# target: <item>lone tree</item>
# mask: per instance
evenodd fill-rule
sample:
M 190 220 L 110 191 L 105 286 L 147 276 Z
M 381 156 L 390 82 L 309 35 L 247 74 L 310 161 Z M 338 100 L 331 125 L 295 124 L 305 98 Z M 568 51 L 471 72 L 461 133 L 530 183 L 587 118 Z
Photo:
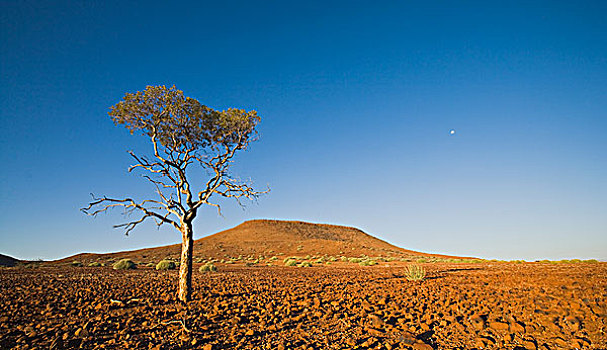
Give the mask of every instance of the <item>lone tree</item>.
M 154 220 L 157 226 L 168 224 L 180 231 L 182 236 L 182 249 L 179 276 L 179 300 L 185 303 L 191 299 L 191 290 L 193 247 L 193 221 L 202 205 L 214 206 L 221 213 L 221 206 L 210 199 L 221 197 L 234 198 L 241 204 L 240 199 L 254 199 L 264 192 L 256 192 L 250 185 L 231 176 L 229 170 L 237 151 L 246 149 L 257 137 L 256 127 L 260 120 L 256 112 L 233 108 L 223 111 L 216 111 L 189 97 L 185 97 L 182 91 L 164 86 L 147 86 L 144 91 L 125 94 L 124 99 L 112 107 L 109 113 L 114 123 L 123 125 L 132 133 L 139 132 L 150 138 L 153 148 L 153 156 L 147 157 L 128 152 L 136 162 L 128 172 L 139 169 L 144 172 L 143 176 L 155 186 L 156 198 L 137 201 L 131 198 L 94 197 L 87 207 L 81 210 L 88 215 L 94 216 L 111 208 L 123 207 L 126 214 L 138 216 L 135 220 L 113 226 L 125 229 L 127 235 L 138 225 L 148 219 Z M 196 166 L 206 170 L 207 177 L 191 172 Z

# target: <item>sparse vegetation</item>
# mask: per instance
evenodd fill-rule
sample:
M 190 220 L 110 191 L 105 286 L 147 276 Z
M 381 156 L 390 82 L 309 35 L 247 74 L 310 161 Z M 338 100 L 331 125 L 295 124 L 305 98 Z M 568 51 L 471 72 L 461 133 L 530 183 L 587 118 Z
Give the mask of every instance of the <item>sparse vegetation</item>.
M 296 260 L 292 259 L 286 259 L 285 263 L 284 261 L 285 266 L 297 266 L 297 264 L 298 264 Z
M 412 264 L 407 266 L 406 272 L 406 276 L 407 280 L 412 281 L 422 281 L 425 279 L 426 273 L 425 269 L 420 265 L 416 264 Z
M 97 262 L 92 262 L 87 265 L 90 267 L 98 267 L 102 266 L 101 263 Z
M 156 270 L 172 270 L 176 268 L 176 264 L 172 261 L 167 260 L 163 260 L 159 262 L 155 267 Z
M 212 263 L 209 263 L 202 265 L 199 269 L 200 272 L 212 272 L 217 271 L 217 267 Z
M 304 261 L 300 263 L 296 266 L 301 267 L 310 267 L 314 266 L 308 261 Z
M 72 261 L 71 264 L 71 266 L 76 267 L 81 267 L 83 266 L 82 262 L 76 261 Z
M 113 265 L 113 269 L 117 270 L 136 269 L 136 265 L 132 260 L 128 259 L 122 259 Z
M 373 266 L 378 264 L 377 261 L 371 259 L 367 259 L 360 262 L 359 263 L 360 266 Z

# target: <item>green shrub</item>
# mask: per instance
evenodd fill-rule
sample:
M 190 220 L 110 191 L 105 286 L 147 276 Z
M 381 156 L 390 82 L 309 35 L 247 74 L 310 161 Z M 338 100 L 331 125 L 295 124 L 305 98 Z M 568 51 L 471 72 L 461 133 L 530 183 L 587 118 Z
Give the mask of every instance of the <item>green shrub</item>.
M 296 260 L 290 259 L 286 259 L 285 264 L 284 262 L 285 266 L 297 266 L 297 264 L 298 264 Z
M 113 265 L 113 269 L 117 270 L 136 269 L 136 265 L 132 260 L 128 259 L 123 259 L 117 262 Z
M 350 258 L 347 260 L 351 263 L 359 263 L 363 260 L 360 258 L 352 258 L 354 257 Z
M 410 281 L 421 281 L 425 279 L 426 272 L 424 268 L 420 265 L 414 264 L 412 264 L 407 266 L 406 274 L 406 278 Z
M 176 264 L 174 262 L 166 260 L 163 260 L 159 262 L 155 267 L 156 270 L 172 270 L 176 268 Z
M 90 267 L 100 267 L 101 265 L 101 263 L 97 262 L 92 262 L 87 265 Z
M 307 261 L 304 261 L 300 263 L 296 266 L 301 267 L 312 267 L 312 263 L 311 263 Z
M 374 260 L 368 259 L 369 260 L 364 260 L 360 262 L 359 263 L 360 266 L 373 266 L 377 264 L 378 263 Z
M 84 265 L 81 262 L 77 261 L 72 261 L 71 264 L 71 266 L 77 267 L 81 267 Z
M 217 267 L 212 263 L 207 263 L 207 264 L 200 266 L 199 271 L 202 272 L 212 272 L 217 271 Z
M 416 260 L 418 264 L 419 263 L 427 263 L 428 261 L 429 260 L 424 258 L 420 258 Z

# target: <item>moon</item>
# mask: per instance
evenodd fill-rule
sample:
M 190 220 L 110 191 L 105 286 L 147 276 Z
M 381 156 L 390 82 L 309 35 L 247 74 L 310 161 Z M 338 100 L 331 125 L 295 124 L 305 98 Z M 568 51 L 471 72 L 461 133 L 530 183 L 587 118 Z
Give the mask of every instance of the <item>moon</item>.
M 451 135 L 455 135 L 456 132 L 455 129 L 450 129 L 449 134 Z

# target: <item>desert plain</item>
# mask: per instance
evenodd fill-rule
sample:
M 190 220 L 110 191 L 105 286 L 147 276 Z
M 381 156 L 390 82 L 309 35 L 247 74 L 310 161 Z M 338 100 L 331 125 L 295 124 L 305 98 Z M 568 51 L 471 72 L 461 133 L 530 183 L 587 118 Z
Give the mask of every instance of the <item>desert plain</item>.
M 0 268 L 0 348 L 7 349 L 433 349 L 607 349 L 607 264 L 599 262 L 501 262 L 417 253 L 393 246 L 355 229 L 337 226 L 275 221 L 251 221 L 232 229 L 196 241 L 192 300 L 187 306 L 177 302 L 178 270 L 155 270 L 156 262 L 166 259 L 178 261 L 179 245 L 110 254 L 83 254 L 52 262 L 28 262 Z M 124 257 L 137 262 L 137 269 L 115 270 L 111 265 Z M 410 280 L 407 269 L 412 265 L 421 266 L 427 274 L 420 280 Z M 197 268 L 211 262 L 218 270 L 204 273 Z

